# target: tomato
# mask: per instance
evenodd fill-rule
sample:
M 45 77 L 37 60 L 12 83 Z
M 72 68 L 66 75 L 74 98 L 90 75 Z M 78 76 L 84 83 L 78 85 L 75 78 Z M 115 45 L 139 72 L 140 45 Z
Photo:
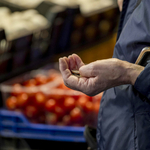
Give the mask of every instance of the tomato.
M 58 121 L 56 125 L 59 126 L 65 126 L 65 124 L 64 123 L 60 121 L 59 123 Z
M 66 90 L 72 90 L 66 86 L 65 85 L 64 83 L 60 83 L 60 84 L 57 88 L 63 89 Z
M 37 82 L 35 79 L 30 79 L 26 81 L 23 83 L 24 86 L 29 87 L 36 86 Z
M 84 110 L 87 114 L 88 113 L 93 111 L 93 103 L 89 101 L 85 104 Z
M 100 106 L 100 102 L 95 102 L 93 106 L 93 109 L 96 114 L 98 114 Z
M 69 93 L 75 100 L 79 99 L 81 95 L 82 95 L 84 94 L 79 92 L 79 91 L 70 90 L 66 93 Z
M 76 103 L 74 98 L 72 97 L 69 97 L 65 98 L 63 105 L 65 110 L 68 112 L 70 111 L 75 107 Z
M 92 99 L 93 97 L 88 96 L 84 94 L 83 96 L 87 98 L 89 100 L 87 101 L 92 101 Z
M 29 101 L 28 96 L 26 93 L 23 93 L 17 96 L 17 107 L 19 108 L 23 108 L 27 105 Z
M 29 100 L 29 101 L 33 101 L 34 99 L 34 97 L 37 92 L 36 88 L 34 87 L 30 87 L 26 89 L 29 90 L 27 92 Z
M 44 109 L 44 106 L 46 102 L 46 96 L 41 92 L 39 92 L 35 94 L 34 97 L 34 102 L 35 106 L 41 109 Z
M 70 115 L 66 115 L 64 116 L 63 116 L 62 120 L 63 124 L 67 126 L 70 125 L 71 125 L 71 119 Z
M 42 113 L 38 115 L 38 122 L 41 123 L 45 123 L 46 121 L 46 117 L 45 113 Z
M 54 113 L 59 117 L 57 118 L 62 119 L 60 118 L 64 116 L 66 112 L 65 111 L 62 107 L 56 105 L 54 111 Z
M 23 93 L 23 89 L 21 84 L 17 83 L 12 86 L 12 90 L 11 94 L 12 96 L 16 96 L 22 93 Z
M 10 96 L 6 101 L 6 107 L 10 110 L 15 110 L 17 107 L 17 98 L 14 96 Z
M 53 93 L 49 94 L 48 97 L 49 98 L 55 99 L 57 102 L 58 103 L 62 104 L 66 96 L 66 95 L 64 90 L 53 89 Z
M 53 70 L 54 71 L 50 70 L 48 74 L 48 75 L 47 79 L 49 83 L 50 82 L 61 78 L 60 72 L 59 74 L 57 71 Z
M 62 85 L 62 89 L 68 90 L 72 90 L 69 88 L 63 83 Z
M 76 103 L 78 104 L 76 105 L 84 109 L 86 104 L 88 101 L 87 97 L 83 96 L 81 96 L 77 101 Z
M 54 99 L 50 99 L 46 101 L 45 106 L 45 110 L 49 112 L 54 112 L 56 105 L 56 101 Z
M 79 127 L 83 126 L 83 123 L 76 123 L 72 124 L 72 126 Z
M 38 124 L 39 123 L 37 118 L 30 118 L 29 121 L 34 124 Z
M 24 113 L 27 118 L 36 118 L 38 114 L 38 110 L 35 106 L 31 105 L 29 105 L 25 108 Z
M 101 92 L 101 93 L 93 97 L 93 102 L 98 102 L 96 101 L 100 102 L 103 94 L 103 92 Z
M 46 123 L 49 124 L 53 125 L 57 124 L 58 120 L 58 118 L 56 114 L 50 113 L 51 114 L 47 114 L 46 117 Z
M 76 107 L 72 110 L 71 111 L 70 113 L 71 121 L 76 122 L 81 122 L 82 120 L 82 113 L 80 108 Z
M 37 83 L 37 85 L 40 85 L 48 83 L 47 82 L 47 77 L 45 75 L 39 74 L 35 77 L 35 79 Z

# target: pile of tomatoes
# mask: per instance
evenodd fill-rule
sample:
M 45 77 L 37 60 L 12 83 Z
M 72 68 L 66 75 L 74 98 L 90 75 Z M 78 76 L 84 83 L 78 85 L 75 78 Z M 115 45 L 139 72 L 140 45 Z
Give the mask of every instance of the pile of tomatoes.
M 27 118 L 30 122 L 35 123 L 42 123 L 54 125 L 75 126 L 83 126 L 86 124 L 95 125 L 97 121 L 97 117 L 100 105 L 100 101 L 102 96 L 102 93 L 99 94 L 93 97 L 90 97 L 80 92 L 72 90 L 66 87 L 63 82 L 62 78 L 59 72 L 56 72 L 58 71 L 50 69 L 47 74 L 38 74 L 31 78 L 21 83 L 16 83 L 12 85 L 12 88 L 10 93 L 8 97 L 5 102 L 7 109 L 17 111 L 21 111 Z

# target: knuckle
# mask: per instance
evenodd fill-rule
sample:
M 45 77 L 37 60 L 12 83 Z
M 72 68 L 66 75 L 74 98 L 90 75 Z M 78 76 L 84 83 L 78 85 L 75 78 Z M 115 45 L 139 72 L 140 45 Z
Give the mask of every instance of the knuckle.
M 91 72 L 91 76 L 94 76 L 95 74 L 95 65 L 93 64 L 91 64 L 89 71 Z
M 118 59 L 117 58 L 113 58 L 114 63 L 118 64 Z

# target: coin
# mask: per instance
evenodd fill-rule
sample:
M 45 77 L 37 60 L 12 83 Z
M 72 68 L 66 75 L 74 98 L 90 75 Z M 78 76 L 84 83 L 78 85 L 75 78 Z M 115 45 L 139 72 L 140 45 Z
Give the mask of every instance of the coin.
M 81 77 L 79 71 L 77 70 L 71 70 L 72 74 L 78 77 Z

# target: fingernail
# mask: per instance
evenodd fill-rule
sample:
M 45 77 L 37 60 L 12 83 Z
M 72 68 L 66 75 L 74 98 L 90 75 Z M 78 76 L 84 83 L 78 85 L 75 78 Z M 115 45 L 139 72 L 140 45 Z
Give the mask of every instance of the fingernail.
M 78 54 L 73 53 L 72 56 L 76 55 L 75 56 Z
M 59 58 L 59 63 L 62 59 L 63 58 Z
M 67 57 L 65 56 L 63 58 L 65 61 Z

